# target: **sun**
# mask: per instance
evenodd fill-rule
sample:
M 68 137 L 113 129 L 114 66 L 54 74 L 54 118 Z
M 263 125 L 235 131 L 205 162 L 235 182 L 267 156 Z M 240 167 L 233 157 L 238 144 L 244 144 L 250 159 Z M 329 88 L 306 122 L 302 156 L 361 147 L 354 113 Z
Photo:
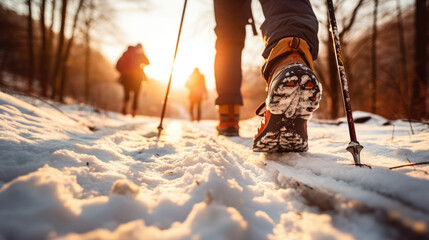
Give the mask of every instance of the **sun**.
M 183 39 L 180 43 L 174 67 L 174 71 L 172 77 L 172 87 L 177 88 L 184 88 L 187 80 L 195 68 L 198 67 L 205 76 L 206 80 L 206 85 L 208 89 L 214 89 L 215 85 L 214 80 L 214 58 L 215 50 L 210 48 L 210 46 L 199 44 L 191 40 Z M 173 60 L 174 48 L 172 51 L 168 49 L 162 49 L 163 53 L 159 48 L 158 51 L 154 54 L 147 52 L 151 64 L 145 67 L 145 72 L 149 77 L 162 82 L 167 83 L 169 79 Z
M 169 80 L 178 33 L 183 1 L 171 1 L 168 5 L 154 0 L 154 5 L 144 14 L 140 11 L 123 11 L 117 17 L 118 24 L 124 32 L 124 36 L 119 37 L 125 41 L 117 46 L 104 47 L 107 54 L 114 64 L 128 45 L 133 45 L 141 43 L 150 62 L 144 69 L 147 76 L 152 79 L 165 83 Z M 188 6 L 181 34 L 172 80 L 172 88 L 184 88 L 185 83 L 192 72 L 197 66 L 206 79 L 206 85 L 208 89 L 215 89 L 214 72 L 215 42 L 216 38 L 214 31 L 215 23 L 213 5 L 211 1 L 196 1 Z

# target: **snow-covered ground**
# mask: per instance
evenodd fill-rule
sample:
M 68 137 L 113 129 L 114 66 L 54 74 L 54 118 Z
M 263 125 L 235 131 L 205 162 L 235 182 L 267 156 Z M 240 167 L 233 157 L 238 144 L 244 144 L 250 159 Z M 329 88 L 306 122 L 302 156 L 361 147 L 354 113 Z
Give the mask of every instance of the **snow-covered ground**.
M 197 123 L 166 118 L 162 137 L 157 138 L 158 118 L 144 117 L 131 118 L 112 113 L 98 113 L 88 106 L 58 106 L 75 121 L 38 99 L 0 93 L 0 239 L 268 239 L 429 239 L 429 165 L 421 165 L 390 170 L 389 167 L 416 162 L 429 161 L 429 126 L 419 123 L 413 123 L 414 136 L 408 122 L 396 121 L 388 126 L 382 126 L 385 120 L 375 115 L 368 123 L 356 125 L 359 141 L 365 147 L 361 155 L 363 163 L 371 165 L 372 169 L 351 166 L 352 157 L 345 149 L 349 141 L 346 124 L 330 125 L 313 122 L 309 124 L 310 149 L 308 153 L 264 154 L 251 152 L 252 136 L 258 124 L 258 118 L 241 122 L 241 137 L 228 138 L 216 135 L 215 129 L 216 121 L 204 121 Z M 91 131 L 85 125 L 95 126 L 97 130 Z M 369 116 L 365 113 L 355 113 L 359 116 Z

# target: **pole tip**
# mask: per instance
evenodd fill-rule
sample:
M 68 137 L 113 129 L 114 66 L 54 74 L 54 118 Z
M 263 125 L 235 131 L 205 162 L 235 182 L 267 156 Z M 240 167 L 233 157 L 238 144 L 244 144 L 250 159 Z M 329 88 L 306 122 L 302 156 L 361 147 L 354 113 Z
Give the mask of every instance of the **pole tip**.
M 355 141 L 351 141 L 346 149 L 348 151 L 352 154 L 354 161 L 354 162 L 356 166 L 360 166 L 362 165 L 360 161 L 360 153 L 363 148 L 363 146 L 358 143 L 360 142 Z
M 164 128 L 160 125 L 157 127 L 158 131 L 158 138 L 159 138 L 163 129 Z

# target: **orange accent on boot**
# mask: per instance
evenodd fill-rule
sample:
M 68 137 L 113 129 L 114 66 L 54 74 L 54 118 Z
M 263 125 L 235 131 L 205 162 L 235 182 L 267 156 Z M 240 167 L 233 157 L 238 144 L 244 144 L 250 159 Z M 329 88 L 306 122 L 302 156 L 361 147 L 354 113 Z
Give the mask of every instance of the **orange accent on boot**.
M 315 86 L 313 82 L 310 81 L 306 83 L 305 88 L 308 88 L 306 89 L 310 88 L 310 89 L 314 87 Z
M 287 86 L 295 86 L 296 85 L 295 81 L 289 81 L 291 82 L 287 82 L 286 85 Z
M 218 106 L 219 118 L 219 123 L 217 127 L 219 129 L 226 129 L 231 127 L 239 129 L 239 117 L 240 105 L 232 104 L 227 104 L 225 105 L 220 105 Z
M 232 114 L 235 115 L 239 115 L 240 109 L 240 105 L 234 104 L 226 104 L 224 105 L 219 105 L 218 108 L 218 113 L 220 114 L 224 114 L 228 115 Z
M 239 123 L 235 121 L 230 121 L 232 122 L 220 122 L 218 126 L 218 128 L 225 129 L 223 128 L 234 127 L 239 127 Z
M 267 110 L 266 111 L 264 115 L 264 120 L 260 123 L 260 127 L 258 128 L 257 133 L 255 136 L 255 138 L 260 135 L 267 125 L 270 118 L 271 113 L 269 112 L 271 111 Z

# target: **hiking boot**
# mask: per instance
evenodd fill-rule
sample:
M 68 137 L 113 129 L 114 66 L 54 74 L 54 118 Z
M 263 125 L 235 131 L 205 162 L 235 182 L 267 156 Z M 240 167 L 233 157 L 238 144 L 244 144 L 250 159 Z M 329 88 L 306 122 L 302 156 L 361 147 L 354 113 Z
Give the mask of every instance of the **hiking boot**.
M 122 113 L 124 116 L 128 114 L 127 113 L 128 102 L 124 101 L 126 102 L 123 102 L 122 111 Z
M 219 123 L 216 129 L 217 129 L 219 135 L 230 136 L 239 136 L 239 110 L 240 106 L 238 105 L 229 104 L 227 105 L 220 105 L 218 110 L 219 112 Z
M 253 151 L 258 152 L 304 152 L 308 150 L 307 121 L 312 117 L 312 112 L 318 108 L 321 97 L 322 87 L 312 69 L 308 67 L 302 55 L 298 52 L 293 52 L 275 67 L 268 81 L 268 95 L 265 103 L 257 111 L 257 115 L 265 104 L 266 110 L 261 116 L 264 116 L 256 135 L 254 136 Z

